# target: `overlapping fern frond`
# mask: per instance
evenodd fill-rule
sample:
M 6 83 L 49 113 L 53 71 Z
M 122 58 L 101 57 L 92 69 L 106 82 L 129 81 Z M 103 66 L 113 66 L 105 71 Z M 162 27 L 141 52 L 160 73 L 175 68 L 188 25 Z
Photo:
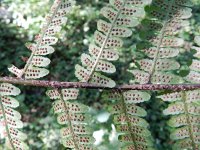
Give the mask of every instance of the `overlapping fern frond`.
M 21 116 L 19 112 L 13 109 L 19 106 L 19 102 L 12 96 L 16 96 L 20 94 L 20 89 L 19 89 L 11 84 L 5 83 L 1 83 L 0 86 L 0 118 L 1 130 L 6 138 L 6 147 L 9 149 L 14 149 L 19 150 L 17 149 L 26 150 L 28 149 L 28 147 L 24 142 L 25 139 L 26 141 L 27 135 L 23 133 L 18 129 L 20 129 L 23 127 L 23 124 L 21 120 Z
M 142 40 L 141 44 L 137 44 L 137 49 L 145 55 L 144 59 L 140 60 L 135 60 L 137 68 L 129 71 L 134 75 L 135 79 L 132 81 L 135 83 L 145 84 L 146 83 L 154 83 L 159 84 L 157 83 L 170 84 L 176 84 L 184 81 L 178 76 L 173 74 L 173 71 L 179 70 L 180 64 L 174 59 L 178 54 L 185 41 L 177 36 L 182 28 L 188 25 L 187 19 L 191 17 L 191 8 L 187 7 L 192 5 L 189 0 L 154 0 L 151 6 L 146 9 L 148 13 L 148 19 L 143 20 L 143 29 L 140 35 Z

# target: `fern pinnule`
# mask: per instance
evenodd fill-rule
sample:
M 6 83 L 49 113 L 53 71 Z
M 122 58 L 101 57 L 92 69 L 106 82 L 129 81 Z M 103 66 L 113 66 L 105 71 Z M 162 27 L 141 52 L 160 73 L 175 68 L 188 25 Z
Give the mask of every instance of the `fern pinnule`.
M 6 138 L 7 148 L 16 149 L 27 150 L 28 148 L 28 146 L 24 143 L 24 139 L 25 141 L 27 137 L 26 134 L 22 133 L 22 132 L 18 130 L 23 127 L 23 124 L 21 120 L 21 116 L 20 113 L 13 109 L 19 106 L 19 102 L 14 98 L 11 96 L 16 96 L 20 94 L 20 89 L 19 89 L 11 84 L 5 83 L 1 83 L 0 86 L 0 122 L 5 126 L 1 126 L 2 129 L 3 127 L 3 131 Z
M 191 2 L 184 0 L 174 0 L 166 1 L 160 0 L 156 0 L 152 2 L 151 6 L 146 8 L 148 18 L 142 21 L 143 27 L 142 32 L 139 34 L 142 40 L 141 44 L 137 44 L 137 49 L 145 54 L 144 59 L 140 60 L 135 60 L 136 68 L 129 71 L 134 75 L 135 79 L 132 81 L 135 83 L 145 84 L 146 83 L 153 83 L 174 84 L 181 83 L 184 81 L 178 76 L 172 73 L 180 68 L 179 63 L 174 59 L 179 53 L 183 46 L 184 40 L 177 36 L 184 27 L 189 25 L 187 19 L 191 17 L 191 9 L 187 6 L 191 6 Z

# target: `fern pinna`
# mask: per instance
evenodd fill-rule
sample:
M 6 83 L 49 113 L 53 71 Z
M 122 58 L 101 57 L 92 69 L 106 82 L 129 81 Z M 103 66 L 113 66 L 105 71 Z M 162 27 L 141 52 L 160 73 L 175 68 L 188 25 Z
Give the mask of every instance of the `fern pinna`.
M 200 149 L 200 135 L 199 137 L 200 129 L 200 119 L 199 115 L 200 111 L 200 107 L 199 103 L 200 99 L 200 91 L 198 90 L 194 90 L 192 91 L 186 91 L 171 93 L 159 96 L 157 96 L 165 101 L 172 103 L 168 106 L 168 108 L 164 110 L 164 114 L 167 115 L 173 115 L 173 117 L 169 120 L 168 125 L 174 128 L 175 128 L 171 134 L 171 139 L 178 141 L 174 144 L 174 149 L 189 149 L 196 150 Z M 188 75 L 185 78 L 186 81 L 193 83 L 199 83 L 199 77 L 198 79 L 199 71 L 199 60 L 195 59 L 193 59 L 193 61 L 190 67 L 190 71 Z M 197 59 L 199 56 L 198 51 L 198 47 L 192 47 L 198 52 L 194 55 Z M 198 45 L 200 43 L 199 36 L 195 37 L 195 41 Z
M 46 16 L 46 19 L 42 27 L 41 32 L 40 34 L 35 36 L 35 43 L 28 43 L 26 44 L 27 48 L 29 48 L 31 52 L 31 55 L 27 61 L 25 66 L 23 69 L 19 69 L 13 65 L 7 69 L 14 74 L 19 78 L 25 77 L 23 78 L 28 79 L 37 79 L 45 76 L 49 74 L 49 70 L 43 67 L 47 67 L 50 63 L 50 59 L 43 57 L 54 52 L 55 51 L 52 45 L 56 44 L 58 40 L 59 39 L 53 36 L 61 30 L 61 25 L 65 23 L 66 23 L 67 20 L 65 16 L 70 10 L 74 3 L 74 1 L 62 0 L 56 0 L 53 5 L 50 12 L 51 13 Z
M 146 92 L 139 91 L 135 90 L 131 90 L 126 92 L 118 91 L 110 92 L 108 95 L 108 100 L 112 102 L 109 107 L 110 112 L 114 115 L 114 122 L 116 126 L 116 129 L 119 134 L 119 141 L 121 142 L 120 147 L 123 150 L 152 150 L 153 148 L 153 144 L 151 134 L 149 130 L 147 129 L 149 125 L 142 117 L 146 117 L 147 113 L 144 109 L 136 105 L 137 104 L 149 100 L 151 96 Z
M 102 8 L 101 13 L 108 21 L 103 20 L 99 20 L 97 23 L 98 30 L 94 33 L 94 42 L 89 45 L 89 51 L 90 55 L 85 53 L 81 55 L 82 66 L 76 64 L 76 71 L 75 73 L 77 77 L 81 82 L 85 82 L 94 83 L 98 85 L 109 87 L 115 87 L 115 82 L 109 78 L 108 78 L 98 72 L 109 73 L 113 73 L 117 70 L 114 65 L 107 61 L 113 61 L 119 58 L 118 54 L 117 49 L 123 47 L 123 42 L 122 38 L 131 36 L 132 32 L 130 28 L 138 25 L 139 21 L 138 17 L 144 16 L 145 13 L 143 8 L 137 6 L 143 6 L 150 1 L 143 1 L 145 2 L 139 1 L 140 2 L 129 0 L 110 0 L 110 5 Z
M 134 76 L 136 78 L 132 81 L 135 83 L 146 84 L 144 83 L 167 84 L 175 84 L 183 82 L 181 78 L 173 74 L 173 70 L 178 70 L 180 66 L 178 62 L 173 58 L 178 55 L 180 50 L 184 43 L 183 39 L 176 36 L 182 28 L 188 25 L 187 19 L 191 17 L 191 9 L 187 7 L 191 5 L 190 1 L 186 0 L 154 0 L 152 5 L 147 8 L 146 9 L 148 13 L 148 18 L 142 21 L 143 25 L 143 29 L 140 35 L 142 40 L 141 44 L 137 44 L 137 49 L 144 53 L 144 59 L 140 60 L 135 60 L 135 64 L 137 68 L 130 71 Z
M 52 99 L 56 100 L 53 104 L 53 108 L 55 113 L 59 115 L 57 119 L 59 124 L 63 125 L 67 125 L 67 127 L 63 127 L 61 130 L 62 142 L 64 146 L 72 149 L 79 150 L 92 150 L 93 146 L 94 138 L 92 137 L 92 133 L 93 133 L 90 126 L 89 125 L 89 119 L 91 118 L 89 115 L 89 107 L 86 106 L 82 104 L 75 102 L 70 102 L 77 99 L 78 94 L 79 90 L 75 89 L 64 89 L 60 90 L 58 89 L 56 90 L 51 90 L 47 91 L 47 95 Z
M 169 120 L 168 125 L 174 128 L 175 128 L 171 134 L 171 139 L 178 141 L 174 144 L 174 149 L 185 149 L 198 150 L 200 147 L 200 139 L 199 135 L 200 127 L 199 128 L 200 119 L 199 117 L 200 107 L 198 103 L 199 99 L 199 94 L 200 94 L 199 90 L 194 90 L 196 91 L 186 91 L 171 93 L 159 96 L 158 97 L 163 99 L 165 101 L 171 102 L 167 109 L 166 109 L 162 112 L 166 115 L 173 115 L 173 117 Z

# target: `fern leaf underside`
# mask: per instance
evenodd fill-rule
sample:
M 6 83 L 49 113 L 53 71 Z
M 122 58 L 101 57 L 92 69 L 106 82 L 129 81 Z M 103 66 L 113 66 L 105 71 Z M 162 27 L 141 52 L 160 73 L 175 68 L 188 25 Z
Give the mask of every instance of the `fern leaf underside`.
M 13 65 L 12 66 L 8 68 L 11 73 L 15 74 L 19 78 L 23 77 L 26 79 L 36 79 L 41 78 L 49 74 L 49 70 L 45 68 L 51 63 L 49 62 L 51 62 L 49 58 L 43 57 L 49 54 L 51 54 L 55 51 L 53 47 L 51 46 L 56 44 L 58 40 L 59 39 L 54 36 L 61 30 L 61 26 L 66 23 L 67 19 L 65 16 L 71 9 L 72 7 L 75 3 L 75 1 L 71 0 L 72 1 L 60 0 L 55 0 L 54 4 L 52 5 L 50 13 L 46 16 L 46 19 L 42 27 L 41 32 L 40 34 L 35 36 L 35 43 L 28 43 L 26 44 L 27 48 L 31 51 L 31 55 L 26 63 L 25 67 L 23 69 L 19 69 Z
M 70 148 L 78 150 L 92 150 L 94 139 L 92 135 L 93 133 L 90 126 L 89 125 L 89 120 L 91 120 L 91 117 L 88 112 L 89 112 L 89 107 L 86 106 L 82 104 L 75 102 L 74 102 L 77 98 L 79 91 L 80 90 L 74 89 L 64 89 L 60 90 L 51 90 L 47 91 L 47 95 L 51 98 L 49 99 L 55 100 L 53 104 L 54 113 L 58 115 L 57 120 L 59 124 L 67 126 L 68 127 L 63 127 L 61 130 L 62 142 L 64 146 Z
M 144 44 L 138 44 L 137 48 L 147 56 L 141 60 L 137 60 L 136 65 L 139 67 L 129 71 L 136 77 L 132 82 L 141 84 L 148 83 L 159 83 L 172 84 L 182 83 L 183 80 L 171 72 L 178 70 L 180 66 L 178 62 L 174 59 L 179 53 L 184 41 L 180 38 L 176 36 L 182 28 L 188 25 L 187 19 L 191 16 L 191 9 L 187 7 L 191 5 L 190 1 L 186 0 L 155 0 L 147 10 L 150 17 L 155 19 L 147 19 L 143 21 L 145 31 L 140 34 L 142 39 L 146 39 Z M 116 61 L 119 57 L 117 49 L 123 47 L 123 39 L 132 35 L 132 28 L 138 25 L 141 18 L 145 16 L 144 6 L 150 4 L 150 0 L 141 1 L 127 0 L 110 0 L 110 5 L 103 8 L 100 13 L 108 20 L 99 20 L 97 24 L 98 29 L 94 35 L 94 42 L 89 45 L 89 54 L 82 54 L 81 58 L 82 66 L 77 64 L 75 73 L 78 79 L 82 82 L 87 82 L 108 87 L 114 87 L 116 82 L 100 73 L 109 74 L 116 72 L 116 67 L 109 61 Z M 140 117 L 146 116 L 146 111 L 135 104 L 150 100 L 150 96 L 147 92 L 133 91 L 124 92 L 118 91 L 109 93 L 110 99 L 115 99 L 116 103 L 110 107 L 110 111 L 114 114 L 114 119 L 117 129 L 120 133 L 119 140 L 121 143 L 121 149 L 127 150 L 152 149 L 153 146 L 151 136 L 147 129 L 148 123 Z M 94 140 L 92 136 L 92 131 L 88 123 L 90 117 L 88 114 L 89 108 L 82 104 L 75 102 L 70 102 L 76 100 L 79 92 L 77 89 L 55 89 L 47 91 L 47 95 L 54 100 L 53 108 L 58 117 L 58 123 L 67 126 L 61 129 L 62 140 L 65 147 L 78 150 L 93 149 L 92 144 Z M 32 53 L 26 65 L 23 69 L 19 69 L 13 65 L 8 70 L 20 78 L 24 77 L 27 79 L 37 79 L 45 76 L 50 72 L 46 68 L 50 63 L 50 59 L 43 57 L 54 52 L 54 48 L 52 46 L 59 40 L 53 36 L 61 30 L 61 25 L 68 20 L 64 17 L 75 3 L 73 0 L 56 0 L 51 9 L 51 13 L 46 18 L 46 22 L 43 27 L 40 34 L 35 38 L 35 43 L 28 43 L 27 46 Z M 175 99 L 171 98 L 165 99 L 165 95 L 160 97 L 167 101 L 177 101 L 170 105 L 163 113 L 167 115 L 176 115 L 169 122 L 169 126 L 178 127 L 172 134 L 171 138 L 178 141 L 175 145 L 176 148 L 189 148 L 198 149 L 199 147 L 199 106 L 196 106 L 196 101 L 187 96 L 190 93 L 200 92 L 198 91 L 192 91 L 176 93 L 172 93 L 171 96 L 176 95 Z M 27 150 L 27 146 L 22 142 L 26 136 L 17 129 L 22 127 L 20 120 L 20 114 L 12 109 L 18 105 L 17 101 L 11 97 L 20 94 L 18 89 L 9 84 L 1 84 L 2 90 L 0 92 L 0 117 L 1 121 L 5 122 L 5 131 L 10 141 L 11 147 L 15 146 Z M 189 78 L 190 81 L 198 77 L 198 67 L 199 62 L 195 60 L 190 68 L 195 72 Z M 13 95 L 12 89 L 19 92 Z M 7 90 L 12 92 L 4 94 Z M 190 99 L 191 103 L 188 103 L 188 99 Z M 13 127 L 13 120 L 15 123 Z
M 83 65 L 76 65 L 75 69 L 76 69 L 75 73 L 78 79 L 82 82 L 87 82 L 108 87 L 113 87 L 116 85 L 114 81 L 104 75 L 100 74 L 100 72 L 107 73 L 112 73 L 116 72 L 116 68 L 112 63 L 107 61 L 116 61 L 119 57 L 117 49 L 123 47 L 123 38 L 129 37 L 133 34 L 131 29 L 139 24 L 139 18 L 144 16 L 145 13 L 143 7 L 139 7 L 144 5 L 149 2 L 147 1 L 137 3 L 136 1 L 122 0 L 110 0 L 110 5 L 105 7 L 101 9 L 101 13 L 108 21 L 103 20 L 99 20 L 97 23 L 98 30 L 94 33 L 94 42 L 90 44 L 89 49 L 89 54 L 82 54 L 81 59 Z
M 19 102 L 12 96 L 16 96 L 20 94 L 20 89 L 19 89 L 11 84 L 5 83 L 1 83 L 0 86 L 0 120 L 1 128 L 6 138 L 7 147 L 12 149 L 16 149 L 27 150 L 28 148 L 28 147 L 24 142 L 25 139 L 26 141 L 27 135 L 23 133 L 18 129 L 21 129 L 23 126 L 23 124 L 21 120 L 21 116 L 20 113 L 13 109 L 19 106 Z
M 147 129 L 149 125 L 148 124 L 142 117 L 146 117 L 147 113 L 144 109 L 136 105 L 139 103 L 149 100 L 151 96 L 146 92 L 137 91 L 135 90 L 130 90 L 132 91 L 120 92 L 121 91 L 113 92 L 109 93 L 108 100 L 110 101 L 114 101 L 109 108 L 110 112 L 114 115 L 114 122 L 116 126 L 117 131 L 119 134 L 119 140 L 121 144 L 121 146 L 120 146 L 122 150 L 141 150 L 139 149 L 145 150 L 149 150 L 153 149 L 153 143 L 150 131 Z

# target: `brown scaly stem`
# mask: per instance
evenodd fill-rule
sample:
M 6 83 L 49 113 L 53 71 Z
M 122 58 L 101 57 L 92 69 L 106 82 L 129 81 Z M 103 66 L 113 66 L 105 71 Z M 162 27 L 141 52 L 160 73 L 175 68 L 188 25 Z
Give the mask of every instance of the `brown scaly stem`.
M 136 84 L 130 84 L 119 85 L 115 87 L 111 88 L 94 84 L 82 82 L 62 82 L 56 81 L 38 80 L 28 80 L 12 77 L 0 77 L 0 82 L 4 83 L 8 83 L 20 85 L 29 86 L 43 87 L 58 88 L 80 88 L 93 89 L 116 90 L 152 90 L 150 91 L 157 90 L 169 90 L 178 91 L 189 90 L 200 89 L 200 84 L 170 84 L 172 85 L 164 84 L 140 84 L 142 85 Z

